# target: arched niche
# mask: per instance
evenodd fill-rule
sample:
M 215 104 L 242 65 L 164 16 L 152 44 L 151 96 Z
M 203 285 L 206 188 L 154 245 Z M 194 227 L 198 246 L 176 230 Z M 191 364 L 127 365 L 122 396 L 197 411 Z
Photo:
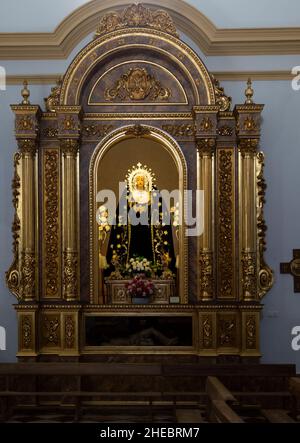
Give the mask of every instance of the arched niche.
M 123 127 L 109 134 L 96 148 L 91 159 L 89 170 L 90 174 L 90 209 L 89 213 L 90 221 L 90 249 L 91 253 L 90 280 L 90 302 L 104 304 L 105 300 L 103 292 L 103 277 L 100 270 L 99 261 L 99 250 L 98 227 L 95 215 L 100 204 L 96 202 L 98 192 L 107 189 L 112 190 L 117 196 L 119 191 L 119 182 L 124 181 L 128 169 L 135 165 L 137 161 L 150 167 L 156 176 L 158 189 L 171 192 L 175 190 L 179 190 L 182 205 L 184 193 L 187 189 L 187 165 L 183 154 L 177 142 L 165 132 L 153 127 L 144 124 L 141 128 L 143 135 L 138 137 L 131 134 L 133 126 Z M 179 295 L 180 303 L 188 303 L 188 274 L 187 270 L 188 252 L 188 244 L 185 232 L 185 226 L 181 225 L 178 230 L 177 240 L 174 238 L 175 251 L 178 256 L 178 263 L 177 290 Z M 185 207 L 182 216 L 184 221 L 185 215 Z M 164 174 L 168 169 L 168 175 Z

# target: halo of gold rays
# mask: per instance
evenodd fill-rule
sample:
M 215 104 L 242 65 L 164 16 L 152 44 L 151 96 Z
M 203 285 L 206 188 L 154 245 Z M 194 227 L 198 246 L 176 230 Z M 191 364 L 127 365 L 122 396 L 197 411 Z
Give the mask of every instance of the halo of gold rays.
M 143 176 L 145 181 L 145 185 L 147 189 L 148 192 L 152 191 L 156 181 L 156 177 L 151 168 L 148 168 L 146 164 L 143 166 L 140 162 L 134 166 L 130 169 L 128 169 L 128 172 L 126 176 L 126 180 L 127 188 L 131 193 L 135 191 L 136 190 L 135 181 L 136 177 L 141 176 Z

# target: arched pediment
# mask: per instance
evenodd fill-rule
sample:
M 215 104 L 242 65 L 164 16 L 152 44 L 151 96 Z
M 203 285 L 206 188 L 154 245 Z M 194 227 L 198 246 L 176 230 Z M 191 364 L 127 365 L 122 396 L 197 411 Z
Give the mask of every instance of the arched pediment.
M 204 64 L 194 51 L 187 45 L 178 39 L 176 32 L 169 15 L 160 11 L 151 13 L 154 18 L 147 28 L 141 19 L 141 14 L 147 14 L 148 8 L 134 5 L 121 14 L 111 13 L 103 17 L 97 31 L 96 38 L 81 51 L 74 60 L 67 71 L 61 88 L 60 105 L 76 106 L 81 103 L 85 112 L 99 112 L 99 106 L 104 106 L 108 109 L 115 106 L 149 106 L 168 105 L 169 108 L 178 107 L 184 112 L 198 105 L 215 105 L 215 95 L 212 80 Z M 130 8 L 138 8 L 135 15 L 128 19 Z M 161 30 L 166 22 L 166 32 Z M 134 92 L 135 87 L 141 90 Z

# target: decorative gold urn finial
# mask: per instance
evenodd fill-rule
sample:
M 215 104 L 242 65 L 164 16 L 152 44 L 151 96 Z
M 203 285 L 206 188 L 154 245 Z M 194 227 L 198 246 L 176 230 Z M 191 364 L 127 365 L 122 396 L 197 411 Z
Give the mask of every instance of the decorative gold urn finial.
M 247 87 L 245 91 L 245 93 L 246 99 L 245 104 L 252 104 L 254 103 L 253 100 L 254 91 L 252 87 L 252 82 L 250 78 L 249 78 L 247 82 Z
M 30 98 L 30 92 L 28 88 L 28 83 L 25 79 L 23 83 L 23 88 L 21 92 L 22 98 L 23 96 L 22 105 L 30 105 L 29 96 Z

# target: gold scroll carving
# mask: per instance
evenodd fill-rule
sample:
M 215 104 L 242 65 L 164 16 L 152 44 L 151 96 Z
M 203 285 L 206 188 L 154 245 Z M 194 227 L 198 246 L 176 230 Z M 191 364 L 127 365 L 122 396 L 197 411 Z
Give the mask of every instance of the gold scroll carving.
M 234 216 L 234 192 L 233 185 L 234 181 L 233 172 L 233 154 L 231 150 L 224 150 L 219 151 L 218 172 L 219 176 L 218 205 L 218 296 L 221 298 L 233 298 L 234 284 L 234 240 L 233 236 Z
M 18 298 L 16 299 L 21 299 L 20 283 L 19 256 L 19 250 L 20 228 L 21 230 L 20 222 L 19 213 L 18 215 L 19 207 L 19 198 L 20 194 L 21 182 L 18 170 L 20 163 L 21 154 L 19 152 L 15 154 L 14 161 L 14 176 L 12 181 L 13 199 L 13 204 L 15 211 L 14 218 L 12 226 L 13 242 L 13 251 L 14 259 L 12 264 L 6 274 L 6 279 L 9 290 Z
M 267 227 L 264 218 L 264 213 L 263 209 L 265 201 L 265 195 L 266 185 L 263 173 L 264 169 L 264 154 L 260 151 L 256 156 L 257 178 L 257 195 L 256 199 L 257 203 L 257 236 L 258 246 L 257 246 L 259 258 L 258 283 L 258 292 L 260 300 L 272 287 L 274 281 L 274 277 L 273 272 L 270 267 L 266 263 L 264 258 L 264 254 L 266 250 L 266 233 Z
M 95 38 L 116 30 L 128 27 L 141 27 L 150 28 L 165 32 L 177 37 L 178 35 L 173 21 L 169 14 L 166 11 L 160 10 L 153 11 L 141 4 L 133 4 L 121 12 L 111 12 L 103 16 L 97 29 L 95 36 Z
M 60 165 L 59 151 L 57 150 L 46 150 L 44 156 L 44 194 L 45 198 L 44 205 L 44 216 L 43 225 L 45 234 L 44 239 L 44 264 L 43 268 L 44 274 L 44 298 L 60 298 L 60 286 L 59 282 L 60 278 L 59 267 L 60 263 L 59 256 L 60 249 L 59 245 L 60 239 L 60 223 L 59 184 L 59 175 Z
M 121 77 L 112 88 L 107 88 L 104 93 L 106 101 L 113 101 L 117 99 L 123 101 L 127 99 L 134 101 L 139 101 L 147 99 L 155 101 L 168 100 L 171 95 L 170 89 L 162 86 L 160 81 L 156 80 L 154 76 L 150 75 L 146 69 L 144 68 L 135 67 L 130 69 L 127 73 L 122 75 Z
M 32 335 L 33 333 L 32 320 L 31 316 L 29 316 L 23 315 L 21 319 L 21 330 L 22 344 L 22 348 L 25 350 L 32 349 L 33 345 L 33 339 Z

